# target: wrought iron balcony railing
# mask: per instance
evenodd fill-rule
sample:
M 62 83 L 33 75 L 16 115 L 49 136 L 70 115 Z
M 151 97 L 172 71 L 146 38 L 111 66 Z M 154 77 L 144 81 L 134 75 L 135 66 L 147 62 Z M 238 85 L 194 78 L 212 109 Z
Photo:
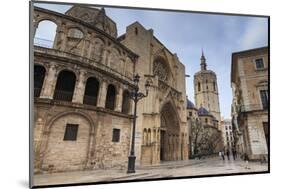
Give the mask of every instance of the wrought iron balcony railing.
M 97 97 L 96 97 L 85 95 L 84 98 L 83 103 L 86 104 L 96 106 L 97 102 Z
M 53 99 L 56 100 L 68 101 L 72 101 L 73 93 L 73 92 L 64 91 L 60 90 L 55 90 L 54 96 Z

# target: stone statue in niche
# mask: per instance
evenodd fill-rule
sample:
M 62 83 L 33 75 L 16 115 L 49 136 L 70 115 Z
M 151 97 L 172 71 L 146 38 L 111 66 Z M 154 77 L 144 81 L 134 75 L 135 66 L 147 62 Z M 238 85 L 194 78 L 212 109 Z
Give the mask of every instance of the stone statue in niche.
M 168 78 L 168 69 L 166 65 L 161 61 L 160 60 L 156 60 L 155 62 L 154 60 L 153 67 L 153 74 L 158 76 L 159 79 L 163 81 L 167 82 Z
M 104 47 L 104 43 L 99 39 L 95 40 L 92 44 L 92 47 L 91 58 L 96 61 L 99 62 L 102 60 L 102 54 Z

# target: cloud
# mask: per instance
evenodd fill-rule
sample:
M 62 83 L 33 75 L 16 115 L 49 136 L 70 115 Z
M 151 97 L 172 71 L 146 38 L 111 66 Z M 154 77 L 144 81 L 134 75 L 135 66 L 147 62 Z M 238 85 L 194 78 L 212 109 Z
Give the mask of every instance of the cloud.
M 186 84 L 187 94 L 190 100 L 194 102 L 193 75 L 200 70 L 200 63 L 201 49 L 204 48 L 204 52 L 207 59 L 208 69 L 216 71 L 220 96 L 220 106 L 222 115 L 229 118 L 231 109 L 232 93 L 230 83 L 231 56 L 232 52 L 240 51 L 267 45 L 268 41 L 267 23 L 267 19 L 259 17 L 237 16 L 222 15 L 189 13 L 148 10 L 116 8 L 105 8 L 106 14 L 116 22 L 119 35 L 126 32 L 126 27 L 136 21 L 138 21 L 147 29 L 152 28 L 156 37 L 172 52 L 177 54 L 180 60 L 186 67 L 186 73 L 192 77 L 186 78 Z M 44 3 L 41 7 L 64 13 L 70 6 L 61 5 L 51 6 Z M 45 32 L 50 30 L 44 30 Z
M 246 29 L 242 38 L 241 39 L 240 44 L 241 50 L 243 50 L 260 47 L 263 46 L 267 46 L 268 44 L 268 26 L 267 19 L 265 18 L 252 18 L 250 19 L 249 20 Z

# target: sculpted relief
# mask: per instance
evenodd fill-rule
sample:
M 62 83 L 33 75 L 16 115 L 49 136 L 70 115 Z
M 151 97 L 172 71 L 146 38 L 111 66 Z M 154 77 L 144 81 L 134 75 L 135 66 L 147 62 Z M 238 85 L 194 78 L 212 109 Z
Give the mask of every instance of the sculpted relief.
M 153 63 L 153 74 L 158 76 L 159 79 L 165 82 L 169 81 L 168 80 L 168 73 L 169 75 L 168 69 L 164 62 L 160 60 L 155 60 Z
M 113 69 L 117 70 L 117 69 L 119 65 L 120 60 L 119 57 L 119 51 L 118 53 L 117 49 L 113 48 L 111 51 L 109 60 L 108 65 L 109 66 Z
M 100 62 L 102 58 L 102 55 L 104 47 L 104 43 L 101 39 L 97 38 L 93 40 L 92 44 L 91 55 L 91 59 L 96 60 L 94 61 Z
M 82 42 L 84 35 L 80 30 L 75 28 L 70 28 L 72 29 L 69 29 L 67 37 L 67 51 L 74 54 L 79 55 L 81 54 L 82 46 Z

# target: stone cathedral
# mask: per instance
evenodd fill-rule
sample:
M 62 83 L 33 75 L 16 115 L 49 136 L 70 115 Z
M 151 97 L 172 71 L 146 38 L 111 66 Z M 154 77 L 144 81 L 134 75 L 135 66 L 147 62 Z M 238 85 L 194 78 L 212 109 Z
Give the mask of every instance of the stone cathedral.
M 208 70 L 207 68 L 206 59 L 202 50 L 201 60 L 200 67 L 201 65 L 201 70 L 194 75 L 194 85 L 195 103 L 197 108 L 203 107 L 204 108 L 212 115 L 213 115 L 218 123 L 219 130 L 221 130 L 220 125 L 221 117 L 220 112 L 219 95 L 218 91 L 216 74 L 212 70 Z
M 172 52 L 153 34 L 153 30 L 144 28 L 138 21 L 126 27 L 126 32 L 118 37 L 116 23 L 106 15 L 105 9 L 92 8 L 80 6 L 73 6 L 64 14 L 41 8 L 35 7 L 33 16 L 34 36 L 34 114 L 34 165 L 36 173 L 117 168 L 126 170 L 131 142 L 134 104 L 128 96 L 134 87 L 133 77 L 136 73 L 140 75 L 140 91 L 145 93 L 145 84 L 147 80 L 150 84 L 148 96 L 138 102 L 135 144 L 136 166 L 157 164 L 163 161 L 188 159 L 188 130 L 186 120 L 186 108 L 185 67 L 180 61 L 176 54 Z M 54 39 L 50 40 L 41 39 L 36 37 L 36 32 L 45 21 L 51 22 L 56 26 Z M 208 78 L 211 82 L 215 81 L 213 75 L 209 74 Z M 211 110 L 220 113 L 217 109 Z

